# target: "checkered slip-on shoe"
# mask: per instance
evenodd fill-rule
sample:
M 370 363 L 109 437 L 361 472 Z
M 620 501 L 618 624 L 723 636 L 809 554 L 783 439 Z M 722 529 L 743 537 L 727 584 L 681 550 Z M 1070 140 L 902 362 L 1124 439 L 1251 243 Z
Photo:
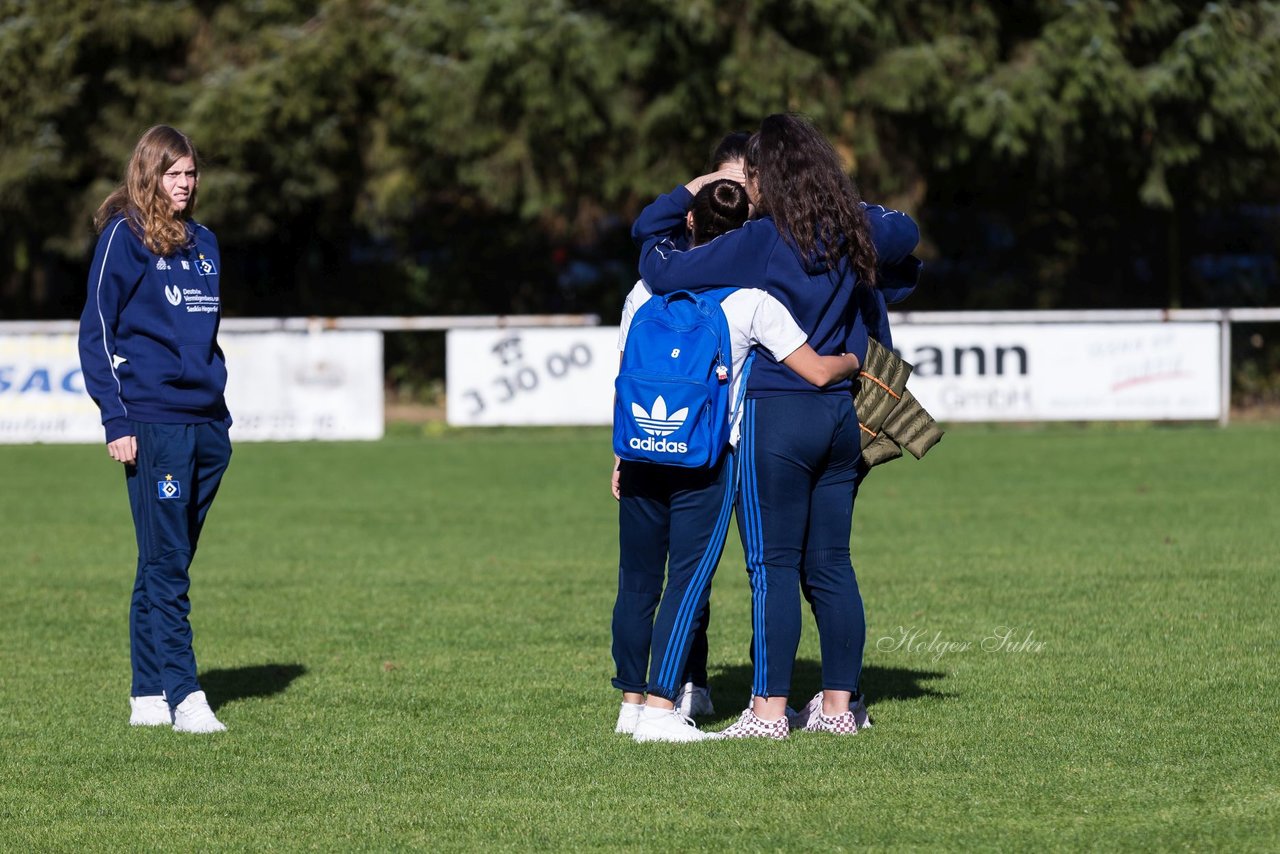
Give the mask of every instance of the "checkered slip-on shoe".
M 786 716 L 771 722 L 764 721 L 757 717 L 749 707 L 743 712 L 738 721 L 716 734 L 716 737 L 724 739 L 745 738 L 764 738 L 778 740 L 788 739 L 790 728 Z
M 809 719 L 805 727 L 805 731 L 812 732 L 825 732 L 834 734 L 851 735 L 857 734 L 858 727 L 853 710 L 849 710 L 839 715 L 828 716 L 820 712 Z
M 787 716 L 790 728 L 794 730 L 805 730 L 811 718 L 815 718 L 821 713 L 823 693 L 819 691 L 811 700 L 797 711 L 788 708 Z
M 788 713 L 790 727 L 794 730 L 823 731 L 833 731 L 829 729 L 819 730 L 811 727 L 810 723 L 816 721 L 822 714 L 822 703 L 823 693 L 820 691 L 803 707 L 798 711 Z M 863 695 L 859 694 L 852 702 L 849 710 L 853 715 L 859 729 L 869 729 L 872 725 Z

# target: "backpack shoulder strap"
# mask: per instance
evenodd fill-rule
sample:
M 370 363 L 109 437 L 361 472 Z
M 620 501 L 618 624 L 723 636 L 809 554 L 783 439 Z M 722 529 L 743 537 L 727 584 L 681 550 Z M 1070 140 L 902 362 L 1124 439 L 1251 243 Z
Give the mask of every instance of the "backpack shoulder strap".
M 744 361 L 739 381 L 738 390 L 731 414 L 728 423 L 733 424 L 736 420 L 745 398 L 747 384 L 756 353 L 756 348 L 752 347 L 749 351 Z

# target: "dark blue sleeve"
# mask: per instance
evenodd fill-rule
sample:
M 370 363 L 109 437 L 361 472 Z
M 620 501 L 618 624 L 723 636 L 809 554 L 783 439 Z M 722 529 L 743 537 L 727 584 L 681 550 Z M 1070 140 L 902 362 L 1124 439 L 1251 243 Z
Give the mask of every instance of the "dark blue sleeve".
M 651 239 L 662 237 L 672 238 L 674 242 L 684 232 L 686 214 L 694 196 L 682 184 L 667 194 L 660 196 L 643 210 L 633 225 L 632 232 L 633 239 L 638 246 L 642 247 Z
M 896 263 L 878 267 L 877 289 L 882 296 L 884 302 L 888 304 L 900 303 L 909 297 L 916 288 L 923 265 L 921 260 L 909 254 L 906 258 Z
M 885 297 L 879 288 L 858 287 L 855 291 L 859 312 L 868 335 L 887 347 L 892 347 L 892 342 Z M 846 348 L 846 352 L 852 351 Z
M 108 443 L 129 434 L 129 427 L 116 370 L 115 358 L 117 353 L 116 333 L 120 314 L 129 296 L 145 271 L 145 261 L 134 252 L 136 240 L 122 218 L 109 223 L 99 239 L 88 279 L 86 304 L 80 320 L 79 351 L 85 388 L 99 407 Z
M 771 220 L 752 221 L 705 244 L 687 249 L 681 248 L 672 238 L 640 231 L 639 219 L 633 233 L 638 238 L 643 238 L 639 267 L 640 275 L 656 295 L 665 295 L 681 290 L 701 290 L 720 287 L 764 287 L 769 258 L 778 241 L 778 233 Z
M 923 262 L 909 254 L 906 259 L 878 270 L 878 279 L 876 288 L 856 287 L 855 298 L 863 330 L 851 330 L 850 338 L 846 342 L 846 352 L 858 353 L 860 359 L 865 358 L 866 336 L 873 338 L 887 348 L 893 348 L 887 305 L 905 300 L 915 289 Z
M 916 247 L 919 241 L 919 229 L 915 222 L 908 216 L 900 211 L 888 210 L 881 206 L 862 203 L 866 214 L 872 240 L 877 252 L 878 266 L 882 269 L 902 262 Z

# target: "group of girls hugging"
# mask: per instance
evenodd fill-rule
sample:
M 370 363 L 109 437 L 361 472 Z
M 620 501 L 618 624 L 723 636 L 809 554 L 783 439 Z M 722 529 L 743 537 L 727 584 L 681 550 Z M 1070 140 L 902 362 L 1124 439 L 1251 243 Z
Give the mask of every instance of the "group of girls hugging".
M 900 212 L 864 204 L 831 145 L 805 119 L 773 114 L 753 133 L 726 136 L 707 173 L 653 201 L 634 224 L 642 278 L 626 299 L 618 346 L 625 351 L 631 318 L 645 301 L 683 291 L 733 288 L 721 301 L 731 340 L 731 398 L 744 400 L 733 412 L 729 443 L 710 466 L 694 468 L 615 460 L 613 492 L 620 509 L 619 585 L 613 620 L 614 686 L 623 693 L 616 729 L 642 741 L 693 741 L 713 737 L 787 738 L 791 729 L 851 734 L 870 725 L 859 684 L 865 635 L 863 604 L 849 555 L 852 515 L 863 467 L 853 393 L 870 336 L 888 344 L 887 304 L 909 295 L 918 273 L 917 226 Z M 225 361 L 217 342 L 220 313 L 219 253 L 214 234 L 193 219 L 199 180 L 198 156 L 190 138 L 161 124 L 139 138 L 120 184 L 103 203 L 95 220 L 99 234 L 79 333 L 85 386 L 101 410 L 108 455 L 123 466 L 139 551 L 130 614 L 132 673 L 129 723 L 200 734 L 224 731 L 198 682 L 189 616 L 190 569 L 205 520 L 231 456 Z M 714 736 L 697 728 L 691 718 L 714 713 L 707 682 L 709 587 L 734 514 L 743 544 L 752 595 L 752 700 L 738 720 Z M 822 690 L 797 712 L 787 706 L 801 625 L 801 594 L 813 609 L 820 635 Z M 743 364 L 754 350 L 753 367 L 744 381 Z
M 716 148 L 709 172 L 653 201 L 633 224 L 641 277 L 625 303 L 618 347 L 624 351 L 631 319 L 644 301 L 676 292 L 738 287 L 722 303 L 732 341 L 732 381 L 739 384 L 746 354 L 756 351 L 742 406 L 735 408 L 729 444 L 712 467 L 693 469 L 614 459 L 613 492 L 619 503 L 620 549 L 618 593 L 613 615 L 614 686 L 623 693 L 616 729 L 641 741 L 694 741 L 712 738 L 787 738 L 792 729 L 852 735 L 871 724 L 859 685 L 865 636 L 863 603 L 850 557 L 852 514 L 863 468 L 853 394 L 870 338 L 887 334 L 885 303 L 909 295 L 919 269 L 912 253 L 920 237 L 916 224 L 903 213 L 864 203 L 831 144 L 803 117 L 769 115 L 754 134 L 731 134 Z M 698 729 L 692 718 L 714 713 L 707 681 L 709 586 L 725 542 L 731 511 L 736 515 L 752 593 L 752 699 L 738 719 L 717 734 Z M 822 690 L 797 711 L 787 705 L 801 631 L 801 595 L 811 606 L 820 636 Z

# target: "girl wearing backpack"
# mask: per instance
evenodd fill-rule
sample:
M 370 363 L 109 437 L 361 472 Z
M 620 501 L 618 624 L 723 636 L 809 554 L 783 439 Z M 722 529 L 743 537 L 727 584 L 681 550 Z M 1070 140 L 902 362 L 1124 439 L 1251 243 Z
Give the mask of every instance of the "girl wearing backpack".
M 696 627 L 707 601 L 711 579 L 723 548 L 736 489 L 737 465 L 734 453 L 726 447 L 710 467 L 691 468 L 630 461 L 615 462 L 614 494 L 619 500 L 620 551 L 618 595 L 613 616 L 613 654 L 618 672 L 612 684 L 623 692 L 615 731 L 632 734 L 637 741 L 698 741 L 708 736 L 674 708 Z M 805 343 L 805 333 L 779 302 L 758 289 L 740 289 L 721 302 L 732 343 L 731 399 L 736 399 L 748 351 L 757 343 L 807 382 L 821 385 L 847 378 L 859 369 L 854 356 L 820 356 Z M 680 217 L 680 227 L 690 230 L 692 245 L 703 244 L 741 226 L 748 214 L 748 198 L 742 186 L 734 180 L 705 181 Z M 651 295 L 642 280 L 626 298 L 618 346 L 625 351 L 632 320 Z M 730 446 L 737 442 L 737 423 L 731 428 Z M 741 171 L 727 170 L 724 174 L 741 180 Z
M 849 553 L 853 503 L 858 483 L 859 431 L 847 380 L 818 388 L 802 381 L 762 352 L 748 380 L 740 440 L 741 480 L 738 515 L 753 593 L 753 701 L 724 736 L 786 738 L 789 733 L 786 706 L 800 631 L 800 587 L 811 601 L 820 634 L 823 692 L 806 708 L 805 729 L 853 734 L 866 717 L 858 692 L 865 632 L 862 604 Z M 868 335 L 856 289 L 876 286 L 878 265 L 888 267 L 905 261 L 919 240 L 917 225 L 902 213 L 864 204 L 831 144 L 806 121 L 793 115 L 768 116 L 747 146 L 746 185 L 758 218 L 710 243 L 682 251 L 669 236 L 678 212 L 711 176 L 703 176 L 650 204 L 634 224 L 633 236 L 641 247 L 640 273 L 655 294 L 736 284 L 762 287 L 790 310 L 818 354 L 851 353 L 863 359 Z
M 695 626 L 681 687 L 675 701 L 676 710 L 687 717 L 713 715 L 715 711 L 710 694 L 707 666 L 709 652 L 707 632 L 711 615 L 710 600 L 694 620 Z M 708 160 L 707 174 L 726 169 L 734 169 L 741 171 L 744 167 L 746 146 L 752 134 L 745 132 L 732 132 L 725 135 L 719 142 Z M 686 228 L 686 235 L 692 231 L 692 226 Z M 616 494 L 616 474 L 615 470 L 615 498 Z

